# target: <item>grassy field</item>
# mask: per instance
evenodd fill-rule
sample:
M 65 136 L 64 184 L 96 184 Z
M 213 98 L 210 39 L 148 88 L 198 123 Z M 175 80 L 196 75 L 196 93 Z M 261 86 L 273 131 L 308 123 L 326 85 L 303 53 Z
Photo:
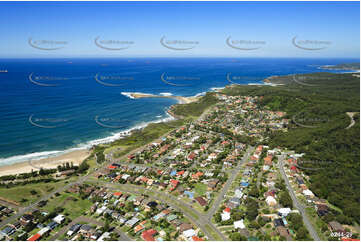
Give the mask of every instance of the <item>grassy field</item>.
M 64 186 L 69 181 L 75 179 L 73 178 L 61 181 L 44 183 L 45 182 L 24 185 L 22 186 L 17 186 L 8 188 L 4 187 L 0 188 L 0 197 L 6 198 L 7 200 L 11 200 L 19 203 L 22 205 L 27 205 L 33 202 L 34 202 L 43 196 L 55 190 L 60 187 Z
M 208 232 L 213 236 L 215 240 L 220 241 L 222 241 L 222 239 L 211 227 L 207 224 L 206 223 L 205 227 Z
M 89 211 L 90 207 L 92 206 L 92 202 L 90 200 L 86 199 L 82 200 L 78 195 L 74 194 L 66 193 L 62 193 L 60 196 L 50 199 L 45 207 L 43 208 L 47 211 L 52 211 L 56 208 L 59 207 L 64 208 L 64 214 L 69 214 L 68 216 L 72 219 L 74 219 L 84 214 L 84 212 Z

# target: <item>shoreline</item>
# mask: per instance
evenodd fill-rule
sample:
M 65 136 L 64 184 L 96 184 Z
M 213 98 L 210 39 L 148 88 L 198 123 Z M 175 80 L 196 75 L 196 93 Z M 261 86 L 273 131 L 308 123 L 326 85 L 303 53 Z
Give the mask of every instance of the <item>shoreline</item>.
M 132 99 L 149 98 L 164 98 L 173 99 L 177 100 L 179 104 L 185 104 L 193 102 L 198 100 L 201 96 L 195 96 L 187 97 L 179 96 L 175 96 L 170 93 L 163 93 L 163 95 L 150 94 L 137 92 L 122 92 L 121 94 L 126 96 Z
M 172 121 L 181 118 L 171 112 L 172 105 L 165 112 L 168 117 L 154 120 L 136 126 L 123 131 L 118 132 L 104 138 L 101 138 L 89 141 L 81 147 L 73 148 L 61 151 L 54 151 L 42 152 L 44 157 L 30 159 L 35 153 L 18 156 L 19 157 L 30 157 L 23 161 L 18 161 L 20 162 L 13 161 L 6 164 L 0 164 L 0 176 L 30 172 L 33 169 L 40 169 L 36 167 L 47 168 L 45 169 L 55 168 L 62 163 L 73 161 L 73 165 L 78 165 L 90 155 L 90 151 L 94 145 L 110 143 L 114 141 L 131 135 L 133 130 L 140 130 L 152 123 L 159 123 Z M 194 102 L 198 100 L 208 92 L 217 92 L 227 87 L 228 85 L 221 87 L 211 87 L 208 91 L 199 93 L 191 97 L 175 96 L 170 93 L 151 94 L 136 92 L 122 92 L 121 94 L 131 99 L 152 98 L 165 98 L 177 100 L 178 104 L 186 104 Z M 272 83 L 272 79 L 276 79 L 282 76 L 274 75 L 262 79 L 262 83 L 249 83 L 244 85 L 265 86 L 281 86 L 285 84 Z M 9 160 L 17 156 L 11 157 L 0 159 L 0 162 L 3 161 Z
M 40 170 L 40 168 L 47 169 L 57 168 L 58 165 L 66 164 L 64 163 L 69 162 L 73 162 L 74 165 L 78 165 L 90 155 L 90 149 L 86 148 L 68 152 L 57 156 L 45 158 L 37 160 L 32 160 L 1 166 L 0 167 L 0 176 L 10 175 L 14 175 L 24 173 L 28 173 L 34 170 Z
M 37 159 L 37 158 L 32 159 L 30 158 L 26 161 L 20 161 L 2 165 L 0 162 L 0 176 L 21 174 L 22 173 L 28 173 L 34 170 L 40 170 L 40 168 L 47 169 L 52 169 L 67 162 L 73 162 L 74 165 L 78 165 L 88 157 L 91 153 L 91 149 L 94 145 L 108 143 L 131 135 L 132 131 L 142 129 L 152 123 L 157 123 L 168 122 L 179 118 L 170 111 L 172 104 L 169 109 L 165 112 L 168 117 L 154 120 L 128 129 L 124 131 L 119 132 L 107 137 L 89 141 L 84 147 L 74 148 L 62 151 L 54 151 L 44 152 L 46 157 Z M 199 99 L 201 96 L 186 97 L 167 95 L 158 95 L 138 93 L 130 93 L 128 97 L 133 99 L 142 98 L 169 98 L 177 100 L 179 104 L 185 104 L 193 102 Z M 33 155 L 31 154 L 23 155 L 23 157 Z M 14 158 L 12 157 L 2 159 L 4 160 Z

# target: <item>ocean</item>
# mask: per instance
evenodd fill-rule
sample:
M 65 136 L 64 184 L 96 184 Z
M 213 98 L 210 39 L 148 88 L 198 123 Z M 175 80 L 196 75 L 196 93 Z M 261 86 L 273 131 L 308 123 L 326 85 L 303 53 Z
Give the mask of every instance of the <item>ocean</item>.
M 359 62 L 359 59 L 342 59 L 238 58 L 130 58 L 88 59 L 75 58 L 71 59 L 0 59 L 0 127 L 0 166 L 29 160 L 43 158 L 117 139 L 131 129 L 143 127 L 152 122 L 166 121 L 172 119 L 165 111 L 178 101 L 172 99 L 160 98 L 131 99 L 127 93 L 136 92 L 163 95 L 174 95 L 187 96 L 202 95 L 206 92 L 228 85 L 231 79 L 233 83 L 244 84 L 263 84 L 262 80 L 269 76 L 328 71 L 319 69 L 320 66 L 354 62 Z

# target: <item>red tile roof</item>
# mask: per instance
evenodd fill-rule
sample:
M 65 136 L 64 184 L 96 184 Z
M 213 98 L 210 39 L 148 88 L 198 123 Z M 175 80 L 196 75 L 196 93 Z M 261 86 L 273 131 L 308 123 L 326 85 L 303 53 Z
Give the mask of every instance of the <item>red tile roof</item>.
M 195 200 L 202 206 L 208 205 L 207 204 L 206 200 L 203 199 L 205 198 L 200 197 L 196 197 Z
M 197 178 L 197 179 L 204 174 L 202 173 L 204 172 L 198 172 L 194 174 L 192 174 L 192 178 L 195 178 L 193 179 Z
M 28 241 L 37 241 L 41 236 L 41 235 L 37 233 L 38 234 L 36 234 L 31 237 L 26 240 Z
M 150 230 L 143 231 L 141 236 L 143 240 L 148 241 L 155 241 L 154 237 L 153 237 L 157 232 L 157 231 L 153 229 L 148 229 Z
M 186 172 L 183 170 L 178 172 L 177 171 L 177 175 L 182 175 Z
M 203 239 L 196 236 L 192 236 L 192 240 L 195 241 L 205 241 Z
M 171 184 L 176 186 L 177 184 L 178 186 L 179 181 L 177 180 L 172 179 L 171 181 L 170 179 L 170 182 Z

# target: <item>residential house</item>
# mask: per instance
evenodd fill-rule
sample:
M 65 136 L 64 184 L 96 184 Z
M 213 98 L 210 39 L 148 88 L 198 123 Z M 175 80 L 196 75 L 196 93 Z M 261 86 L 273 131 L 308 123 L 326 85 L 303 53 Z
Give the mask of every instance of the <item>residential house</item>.
M 185 231 L 193 228 L 191 224 L 185 223 L 181 223 L 183 224 L 179 225 L 179 232 L 182 233 Z
M 285 238 L 287 241 L 291 241 L 293 240 L 292 237 L 289 232 L 288 229 L 287 229 L 283 226 L 278 226 L 277 228 L 276 226 L 276 231 L 278 232 L 280 236 Z
M 142 232 L 141 236 L 143 240 L 148 241 L 155 241 L 155 238 L 154 237 L 157 233 L 157 231 L 153 229 L 149 229 L 147 230 Z
M 332 221 L 328 223 L 330 230 L 333 232 L 345 233 L 346 232 L 342 225 L 336 221 Z
M 231 209 L 228 207 L 226 207 L 223 211 L 221 215 L 221 217 L 222 221 L 226 221 L 230 219 L 231 217 L 230 218 L 231 213 Z
M 196 197 L 195 200 L 202 206 L 206 206 L 207 205 L 207 201 L 202 197 Z

